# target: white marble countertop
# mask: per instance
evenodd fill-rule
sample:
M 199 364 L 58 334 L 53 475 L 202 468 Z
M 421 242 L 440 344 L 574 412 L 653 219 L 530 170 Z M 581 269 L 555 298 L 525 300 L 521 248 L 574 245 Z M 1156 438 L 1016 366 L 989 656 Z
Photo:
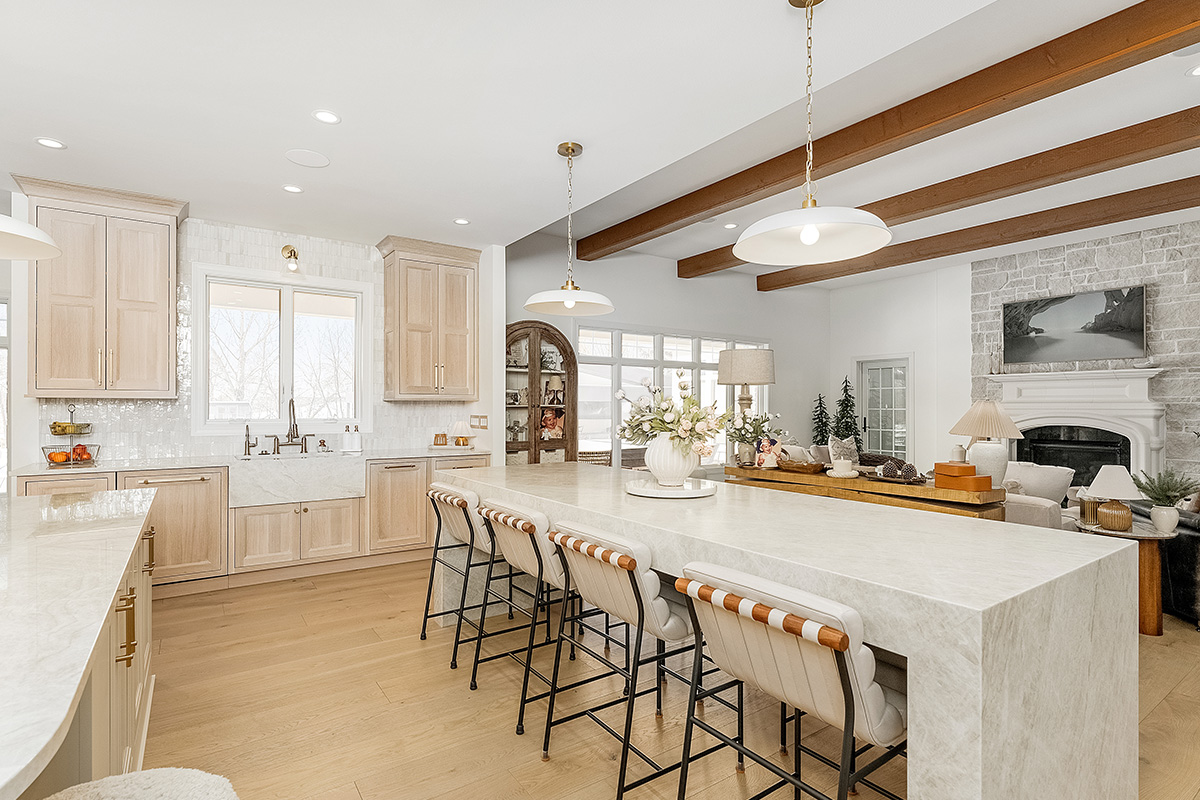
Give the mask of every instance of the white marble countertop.
M 722 564 L 846 603 L 861 613 L 865 640 L 907 657 L 908 794 L 926 800 L 1055 796 L 1127 799 L 1137 797 L 1137 544 L 1119 539 L 721 483 L 713 497 L 685 500 L 650 499 L 625 494 L 625 481 L 645 479 L 645 474 L 584 464 L 568 463 L 437 471 L 436 479 L 476 491 L 483 501 L 492 498 L 544 512 L 550 520 L 589 524 L 639 541 L 650 549 L 653 568 L 677 575 L 690 560 Z
M 9 800 L 20 795 L 50 761 L 66 734 L 85 683 L 89 661 L 127 565 L 137 545 L 155 490 L 144 490 L 0 499 L 0 800 Z

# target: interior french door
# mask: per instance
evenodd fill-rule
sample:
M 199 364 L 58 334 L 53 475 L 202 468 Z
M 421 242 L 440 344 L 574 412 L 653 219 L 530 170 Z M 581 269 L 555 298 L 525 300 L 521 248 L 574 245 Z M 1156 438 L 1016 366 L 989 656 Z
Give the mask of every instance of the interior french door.
M 859 388 L 860 410 L 863 415 L 864 446 L 866 451 L 890 456 L 908 461 L 909 435 L 910 359 L 898 359 L 859 361 Z

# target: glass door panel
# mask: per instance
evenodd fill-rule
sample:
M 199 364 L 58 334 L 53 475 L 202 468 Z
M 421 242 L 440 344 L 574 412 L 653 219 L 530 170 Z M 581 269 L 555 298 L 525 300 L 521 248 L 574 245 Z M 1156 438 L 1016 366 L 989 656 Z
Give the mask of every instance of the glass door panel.
M 890 456 L 908 461 L 908 382 L 909 364 L 907 359 L 860 361 L 859 391 L 862 419 L 864 426 L 864 444 L 868 452 Z

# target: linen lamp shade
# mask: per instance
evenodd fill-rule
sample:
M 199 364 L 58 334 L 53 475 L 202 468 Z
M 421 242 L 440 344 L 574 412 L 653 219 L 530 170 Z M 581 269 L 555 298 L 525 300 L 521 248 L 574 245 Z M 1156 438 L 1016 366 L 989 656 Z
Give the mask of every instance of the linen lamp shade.
M 1120 500 L 1142 499 L 1142 494 L 1137 488 L 1127 468 L 1120 465 L 1103 465 L 1088 489 L 1088 496 L 1098 498 L 1104 498 L 1109 501 L 1099 506 L 1096 513 L 1099 524 L 1106 529 L 1121 532 L 1130 530 L 1132 526 L 1132 510 Z
M 453 424 L 450 434 L 454 439 L 454 446 L 468 446 L 471 438 L 473 434 L 467 422 L 461 420 Z
M 770 385 L 775 383 L 774 351 L 767 349 L 727 349 L 719 352 L 717 381 L 719 385 Z
M 968 460 L 976 466 L 977 474 L 991 476 L 993 489 L 1001 488 L 1008 467 L 1009 455 L 1007 439 L 1024 437 L 1002 406 L 991 400 L 978 400 L 950 430 L 951 435 L 972 436 L 968 449 Z

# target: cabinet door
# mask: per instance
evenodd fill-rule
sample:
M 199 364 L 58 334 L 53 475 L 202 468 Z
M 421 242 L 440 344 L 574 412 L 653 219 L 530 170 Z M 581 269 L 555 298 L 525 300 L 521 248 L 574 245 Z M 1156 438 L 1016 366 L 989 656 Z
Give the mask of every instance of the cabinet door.
M 139 626 L 138 616 L 149 599 L 138 596 L 135 568 L 138 566 L 140 551 L 136 551 L 119 587 L 112 613 L 113 621 L 112 629 L 114 662 L 110 671 L 111 712 L 109 722 L 110 768 L 116 775 L 132 771 L 134 767 L 134 745 L 137 735 L 139 691 L 141 690 L 140 657 L 145 657 L 141 651 L 150 643 L 140 641 L 137 634 Z
M 300 556 L 302 560 L 319 560 L 360 554 L 360 498 L 306 502 L 301 504 L 301 523 Z
M 397 259 L 395 270 L 396 290 L 396 332 L 394 337 L 396 344 L 396 392 L 398 396 L 417 395 L 434 395 L 438 394 L 437 313 L 438 265 Z
M 155 568 L 153 578 L 155 584 L 187 579 L 227 574 L 226 558 L 228 526 L 226 473 L 219 469 L 206 470 L 168 470 L 120 473 L 118 484 L 123 489 L 155 488 L 157 492 L 146 523 L 155 528 Z
M 440 365 L 440 393 L 449 399 L 476 400 L 477 394 L 476 269 L 468 267 L 442 265 L 438 269 L 438 361 Z
M 51 235 L 63 252 L 60 257 L 36 262 L 35 277 L 34 351 L 32 356 L 35 390 L 67 390 L 103 393 L 104 384 L 106 237 L 106 217 L 99 215 L 39 206 L 36 225 Z
M 17 488 L 18 496 L 30 496 L 69 493 L 88 493 L 112 490 L 116 487 L 116 473 L 101 473 L 66 477 L 53 477 L 19 478 Z
M 171 318 L 175 311 L 170 247 L 172 230 L 165 224 L 110 217 L 107 224 L 107 312 L 108 330 L 106 360 L 107 389 L 118 391 L 143 391 L 166 392 L 172 388 L 175 365 Z
M 298 561 L 300 556 L 301 522 L 301 503 L 283 504 L 240 508 L 234 509 L 234 568 L 239 571 L 286 564 Z
M 369 464 L 367 493 L 368 513 L 368 552 L 408 549 L 428 546 L 432 543 L 426 523 L 429 502 L 426 496 L 428 485 L 426 460 L 378 462 Z

